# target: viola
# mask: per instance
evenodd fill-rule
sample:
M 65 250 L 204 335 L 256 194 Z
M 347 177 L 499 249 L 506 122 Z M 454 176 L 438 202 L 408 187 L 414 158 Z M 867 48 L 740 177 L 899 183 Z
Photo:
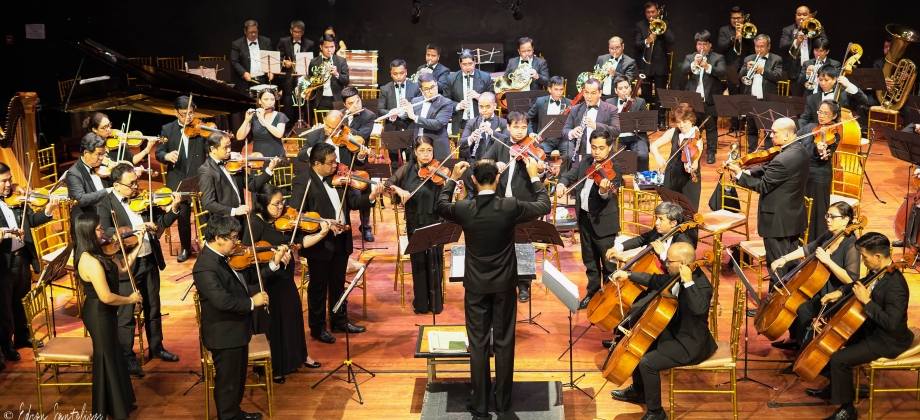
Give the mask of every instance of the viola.
M 166 143 L 169 139 L 159 136 L 146 136 L 142 134 L 142 132 L 136 130 L 125 133 L 119 130 L 112 129 L 110 137 L 106 139 L 106 146 L 108 150 L 113 150 L 117 149 L 123 145 L 126 145 L 130 148 L 139 148 L 144 141 L 152 141 L 160 143 Z
M 35 212 L 44 209 L 51 197 L 55 197 L 65 201 L 69 200 L 68 191 L 63 187 L 55 189 L 51 194 L 46 188 L 35 188 L 31 192 L 13 183 L 11 194 L 3 200 L 11 208 L 17 208 L 23 205 L 27 194 L 29 197 L 29 204 Z
M 538 146 L 539 142 L 529 136 L 518 142 L 512 145 L 510 150 L 511 156 L 520 161 L 525 158 L 530 157 L 542 162 L 546 160 L 546 153 Z
M 203 133 L 206 136 L 212 133 L 217 132 L 223 133 L 232 139 L 234 134 L 217 129 L 216 124 L 212 122 L 204 123 L 201 122 L 200 118 L 194 118 L 191 123 L 185 125 L 183 132 L 187 138 L 202 136 Z
M 443 185 L 450 176 L 451 172 L 449 169 L 441 167 L 441 165 L 438 160 L 433 159 L 426 165 L 419 163 L 418 177 L 424 180 L 430 179 L 436 185 Z
M 232 174 L 237 173 L 244 169 L 247 161 L 251 169 L 263 169 L 265 162 L 269 162 L 272 160 L 277 158 L 275 157 L 265 157 L 259 152 L 253 152 L 246 156 L 236 156 L 226 161 L 225 168 Z M 286 163 L 290 160 L 286 157 L 276 157 L 282 161 L 280 163 Z
M 111 236 L 104 238 L 101 244 L 102 250 L 105 255 L 113 256 L 121 251 L 118 240 L 114 235 L 120 235 L 121 241 L 124 245 L 126 251 L 132 249 L 139 244 L 139 240 L 136 234 L 140 230 L 136 230 L 130 227 L 119 227 L 115 233 Z
M 349 225 L 345 225 L 336 221 L 321 218 L 317 212 L 305 212 L 298 217 L 297 210 L 291 207 L 287 207 L 282 215 L 272 223 L 277 230 L 284 232 L 292 231 L 296 225 L 300 227 L 298 228 L 306 233 L 314 233 L 319 231 L 321 227 L 320 224 L 325 221 L 336 227 L 349 232 L 351 229 Z
M 353 153 L 359 153 L 362 149 L 371 157 L 376 158 L 377 154 L 365 147 L 364 140 L 362 137 L 354 135 L 353 136 L 351 128 L 343 125 L 334 133 L 330 136 L 330 140 L 337 146 L 343 146 Z
M 347 166 L 339 162 L 337 169 L 332 181 L 333 186 L 343 186 L 347 183 L 352 188 L 358 190 L 364 190 L 371 184 L 376 184 L 376 182 L 370 179 L 368 172 L 361 170 L 355 170 L 349 171 Z

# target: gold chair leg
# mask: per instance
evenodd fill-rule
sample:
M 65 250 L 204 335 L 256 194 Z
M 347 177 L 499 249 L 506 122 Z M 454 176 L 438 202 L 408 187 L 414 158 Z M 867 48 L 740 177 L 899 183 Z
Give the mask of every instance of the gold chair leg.
M 36 362 L 36 369 L 37 391 L 38 407 L 40 413 L 44 413 L 42 399 L 42 392 L 41 388 L 42 376 L 42 372 L 40 363 Z
M 736 420 L 738 419 L 738 414 L 737 391 L 737 375 L 736 368 L 733 366 L 730 373 L 731 377 L 731 384 L 732 392 L 731 396 L 733 408 L 733 419 Z
M 674 379 L 676 375 L 676 371 L 674 369 L 670 369 L 669 376 L 669 406 L 670 404 L 669 411 L 669 418 L 674 418 L 675 405 L 674 390 Z
M 273 401 L 273 376 L 272 361 L 270 357 L 266 363 L 266 382 L 267 386 L 268 408 L 268 416 L 273 418 L 273 409 L 272 405 Z
M 56 365 L 52 365 L 53 377 L 55 383 L 58 384 L 59 382 L 59 376 L 58 378 L 59 370 L 58 365 L 54 364 Z M 61 389 L 60 385 L 56 385 L 56 390 L 57 388 L 58 395 L 61 395 Z
M 362 304 L 363 312 L 363 319 L 367 319 L 367 289 L 366 276 L 367 274 L 366 271 L 362 274 L 362 288 L 363 306 Z

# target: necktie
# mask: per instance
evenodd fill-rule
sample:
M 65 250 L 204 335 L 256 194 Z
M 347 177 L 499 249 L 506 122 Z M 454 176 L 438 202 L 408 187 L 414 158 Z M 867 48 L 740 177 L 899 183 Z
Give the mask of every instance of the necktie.
M 255 45 L 256 45 L 256 42 L 254 41 L 249 43 L 250 46 Z

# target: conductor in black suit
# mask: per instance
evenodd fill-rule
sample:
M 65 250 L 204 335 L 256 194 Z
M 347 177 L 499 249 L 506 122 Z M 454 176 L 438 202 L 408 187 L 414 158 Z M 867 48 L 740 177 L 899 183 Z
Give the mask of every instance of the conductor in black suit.
M 519 45 L 518 49 L 519 57 L 512 58 L 507 65 L 504 75 L 506 78 L 522 65 L 526 65 L 530 66 L 529 76 L 534 80 L 529 85 L 520 91 L 526 91 L 535 90 L 537 86 L 541 87 L 545 87 L 549 86 L 549 73 L 547 64 L 545 59 L 534 56 L 533 40 L 528 37 L 523 37 L 518 40 Z
M 315 57 L 310 61 L 309 70 L 312 74 L 315 68 L 322 68 L 319 66 L 325 66 L 329 80 L 322 86 L 316 89 L 312 93 L 311 103 L 314 109 L 319 110 L 331 110 L 335 101 L 342 101 L 341 92 L 344 87 L 348 86 L 350 82 L 349 69 L 346 59 L 336 54 L 335 55 L 336 43 L 336 38 L 332 35 L 327 34 L 322 36 L 319 47 L 320 52 L 319 56 Z
M 624 49 L 625 45 L 623 39 L 617 36 L 613 36 L 608 42 L 608 48 L 609 54 L 600 55 L 597 59 L 596 66 L 602 69 L 606 64 L 609 68 L 603 80 L 602 93 L 605 96 L 610 96 L 614 94 L 615 86 L 612 81 L 618 76 L 625 76 L 631 84 L 635 77 L 636 63 L 634 59 L 624 54 Z
M 614 92 L 616 96 L 605 101 L 607 103 L 616 107 L 618 116 L 623 113 L 626 106 L 632 100 L 630 107 L 627 112 L 636 112 L 647 111 L 646 103 L 644 99 L 640 97 L 632 97 L 632 92 L 633 86 L 627 77 L 620 75 L 615 78 L 613 83 L 615 88 Z M 618 138 L 618 146 L 622 145 L 626 149 L 637 153 L 637 172 L 649 171 L 649 140 L 647 132 L 643 132 L 621 131 Z
M 244 24 L 244 36 L 234 41 L 231 45 L 230 65 L 233 71 L 231 79 L 236 90 L 246 94 L 251 86 L 261 84 L 268 84 L 273 78 L 273 74 L 266 74 L 261 71 L 259 50 L 271 50 L 271 42 L 269 38 L 259 35 L 258 23 L 254 20 L 247 20 Z
M 111 189 L 107 182 L 96 174 L 96 170 L 102 163 L 107 154 L 106 140 L 91 132 L 83 136 L 80 145 L 80 159 L 67 170 L 64 175 L 69 197 L 76 202 L 71 208 L 71 220 L 75 219 L 79 214 L 95 212 L 97 203 L 101 201 Z
M 480 94 L 487 91 L 493 91 L 493 82 L 489 74 L 476 68 L 475 59 L 470 50 L 466 49 L 461 52 L 459 61 L 460 71 L 450 74 L 447 81 L 447 86 L 443 92 L 443 96 L 453 101 L 453 112 L 451 128 L 451 136 L 459 133 L 465 125 L 467 121 L 478 116 L 478 99 Z M 418 81 L 421 85 L 421 76 Z
M 717 121 L 718 117 L 713 100 L 713 95 L 721 95 L 724 89 L 720 80 L 725 74 L 725 61 L 722 55 L 712 52 L 710 34 L 706 29 L 695 34 L 694 38 L 696 42 L 696 52 L 687 55 L 681 67 L 682 77 L 689 77 L 685 90 L 699 93 L 704 101 L 704 112 L 697 112 L 697 121 L 707 120 L 704 126 L 707 142 L 707 164 L 714 164 L 718 140 Z
M 541 119 L 541 115 L 560 115 L 570 106 L 571 100 L 563 96 L 565 87 L 565 80 L 559 76 L 553 76 L 550 80 L 550 95 L 537 98 L 534 102 L 527 115 L 528 123 L 528 133 L 535 139 L 545 124 Z M 561 138 L 547 138 L 542 140 L 539 146 L 548 155 L 558 149 L 561 158 L 560 173 L 566 172 L 571 168 L 574 146 L 572 141 Z
M 314 42 L 303 37 L 305 28 L 304 22 L 299 20 L 291 22 L 290 31 L 291 36 L 279 38 L 277 47 L 282 59 L 282 69 L 283 75 L 279 76 L 277 84 L 281 94 L 281 104 L 283 107 L 283 111 L 291 121 L 298 121 L 298 114 L 293 104 L 293 91 L 295 84 L 295 75 L 297 54 L 309 52 L 313 46 Z
M 783 61 L 781 57 L 770 52 L 771 42 L 770 37 L 765 34 L 758 34 L 754 40 L 754 54 L 749 55 L 745 58 L 742 68 L 742 82 L 750 74 L 750 84 L 744 84 L 742 94 L 754 95 L 758 100 L 764 100 L 767 94 L 777 94 L 777 83 L 781 80 Z M 758 144 L 758 130 L 753 116 L 747 116 L 748 152 L 753 152 Z M 773 146 L 769 137 L 765 137 L 764 142 L 765 149 Z
M 671 70 L 668 55 L 675 42 L 673 30 L 664 32 L 662 42 L 657 42 L 657 35 L 650 32 L 650 22 L 661 17 L 658 3 L 654 1 L 647 1 L 644 6 L 645 20 L 637 22 L 634 27 L 634 43 L 636 51 L 644 51 L 642 58 L 638 65 L 639 73 L 648 76 L 643 83 L 641 93 L 647 103 L 651 103 L 652 88 L 650 83 L 654 82 L 656 89 L 668 88 L 667 81 Z M 660 105 L 660 95 L 658 105 L 659 112 L 659 125 L 664 127 L 664 110 Z M 652 50 L 650 56 L 647 50 Z
M 810 60 L 813 47 L 814 40 L 818 38 L 827 38 L 823 28 L 814 38 L 809 38 L 804 35 L 801 29 L 802 22 L 811 16 L 811 10 L 806 6 L 801 6 L 796 9 L 795 16 L 795 23 L 783 28 L 779 44 L 779 52 L 782 56 L 783 64 L 782 69 L 786 71 L 787 75 L 791 81 L 795 81 L 800 73 L 804 63 Z M 794 83 L 790 83 L 789 92 L 789 96 L 803 96 L 804 86 Z
M 574 155 L 576 159 L 581 154 L 586 154 L 590 153 L 588 141 L 591 137 L 591 132 L 601 127 L 605 128 L 613 137 L 619 136 L 620 130 L 617 107 L 608 103 L 600 101 L 600 81 L 592 78 L 587 81 L 583 88 L 584 103 L 575 105 L 569 113 L 562 131 L 563 137 L 574 142 Z
M 209 152 L 209 157 L 202 166 L 198 168 L 200 198 L 202 207 L 212 215 L 225 215 L 237 217 L 241 224 L 246 227 L 246 216 L 251 211 L 250 206 L 245 203 L 245 190 L 248 185 L 249 191 L 257 191 L 262 184 L 269 182 L 272 178 L 273 170 L 281 160 L 278 158 L 272 159 L 262 173 L 258 175 L 252 174 L 250 180 L 245 179 L 245 169 L 232 175 L 226 168 L 226 163 L 231 157 L 230 145 L 231 140 L 224 132 L 214 132 L 209 135 L 206 142 Z
M 772 267 L 773 261 L 795 250 L 798 246 L 798 237 L 806 229 L 808 221 L 804 201 L 805 190 L 809 175 L 810 156 L 800 141 L 786 147 L 772 160 L 768 164 L 744 171 L 735 163 L 729 164 L 729 169 L 740 186 L 750 189 L 760 194 L 757 219 L 758 223 L 757 230 L 764 241 L 767 265 Z M 771 126 L 774 136 L 773 143 L 778 146 L 784 146 L 796 139 L 796 123 L 790 118 L 779 118 Z M 784 267 L 776 271 L 781 278 L 787 271 Z
M 207 158 L 207 152 L 206 139 L 200 135 L 190 138 L 185 135 L 184 130 L 185 125 L 193 120 L 196 107 L 193 102 L 189 108 L 189 97 L 181 96 L 175 100 L 174 105 L 177 119 L 162 126 L 160 135 L 167 139 L 167 144 L 157 147 L 156 154 L 157 161 L 165 163 L 166 172 L 166 186 L 175 192 L 181 181 L 197 176 L 197 169 L 202 166 Z M 179 215 L 177 223 L 181 250 L 177 258 L 178 263 L 186 262 L 191 254 L 191 224 L 190 220 L 191 208 L 188 201 L 182 201 L 179 205 Z
M 262 418 L 262 413 L 245 413 L 239 407 L 243 397 L 248 359 L 248 346 L 253 332 L 251 314 L 257 307 L 268 306 L 269 298 L 265 291 L 249 296 L 249 285 L 258 283 L 254 267 L 241 271 L 234 271 L 227 262 L 241 236 L 241 224 L 233 218 L 225 215 L 218 215 L 212 218 L 203 230 L 205 244 L 193 267 L 193 281 L 197 291 L 201 309 L 201 341 L 211 353 L 215 365 L 214 399 L 219 419 L 234 419 L 257 420 Z M 283 264 L 290 263 L 290 254 L 283 245 L 276 249 L 271 263 L 259 265 L 263 277 L 267 278 Z
M 477 162 L 473 169 L 472 179 L 480 192 L 475 198 L 451 204 L 451 197 L 457 182 L 469 167 L 467 161 L 456 164 L 449 180 L 442 189 L 436 207 L 438 216 L 463 228 L 466 242 L 464 310 L 471 357 L 470 366 L 473 391 L 467 410 L 476 418 L 491 418 L 488 413 L 489 399 L 492 394 L 489 356 L 490 332 L 495 356 L 495 408 L 500 413 L 510 409 L 513 382 L 516 314 L 515 288 L 517 281 L 517 262 L 515 252 L 514 229 L 516 224 L 537 219 L 549 212 L 551 205 L 545 189 L 537 176 L 538 162 L 528 157 L 527 170 L 537 194 L 537 202 L 529 202 L 503 197 L 495 192 L 498 170 L 494 162 L 484 159 Z
M 430 72 L 433 74 L 439 89 L 439 91 L 443 92 L 447 90 L 448 77 L 452 72 L 444 65 L 439 63 L 442 50 L 438 44 L 430 43 L 426 45 L 426 63 L 419 66 L 416 72 L 426 72 Z

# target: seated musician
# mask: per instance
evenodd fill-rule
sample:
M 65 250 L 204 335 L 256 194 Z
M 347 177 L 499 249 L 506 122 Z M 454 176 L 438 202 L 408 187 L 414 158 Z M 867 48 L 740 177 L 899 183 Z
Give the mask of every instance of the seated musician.
M 435 80 L 438 86 L 439 91 L 443 92 L 446 90 L 448 82 L 448 77 L 452 72 L 444 65 L 440 63 L 441 48 L 438 44 L 432 43 L 426 44 L 426 51 L 425 55 L 426 63 L 419 66 L 416 72 L 419 73 L 427 72 L 433 74 Z M 411 99 L 409 96 L 407 99 Z
M 349 86 L 343 89 L 341 93 L 347 113 L 343 125 L 348 126 L 353 135 L 361 138 L 362 143 L 365 148 L 370 144 L 370 137 L 372 133 L 375 121 L 376 114 L 372 111 L 363 107 L 362 100 L 357 88 Z M 359 229 L 365 242 L 374 242 L 375 238 L 372 232 L 372 225 L 370 219 L 370 209 L 359 209 L 360 221 L 360 225 Z M 371 193 L 371 188 L 366 188 L 360 192 L 366 196 Z M 366 158 L 360 162 L 356 161 L 354 166 L 363 166 L 366 162 Z M 367 154 L 368 149 L 362 149 L 360 153 Z
M 649 171 L 649 140 L 647 132 L 635 132 L 622 130 L 619 135 L 618 144 L 624 147 L 628 150 L 637 152 L 637 172 Z M 617 107 L 618 116 L 623 110 L 628 103 L 633 91 L 630 79 L 626 76 L 618 75 L 613 81 L 615 97 L 606 100 L 605 102 Z M 646 100 L 638 96 L 632 99 L 632 104 L 627 112 L 647 111 Z
M 540 115 L 559 115 L 571 104 L 571 100 L 563 96 L 565 88 L 565 79 L 559 76 L 554 76 L 549 79 L 550 87 L 550 96 L 537 97 L 527 115 L 529 122 L 528 131 L 533 139 L 546 123 L 540 120 Z M 548 156 L 554 150 L 558 150 L 561 156 L 560 173 L 564 173 L 570 170 L 574 148 L 573 143 L 562 138 L 549 138 L 541 140 L 540 147 Z
M 298 153 L 298 159 L 302 162 L 308 162 L 311 149 L 317 144 L 322 143 L 327 143 L 335 146 L 335 154 L 339 162 L 351 167 L 353 161 L 355 166 L 363 166 L 366 162 L 367 149 L 360 150 L 358 154 L 354 154 L 345 146 L 338 146 L 333 143 L 332 139 L 333 135 L 341 132 L 340 125 L 347 125 L 348 122 L 342 112 L 338 110 L 332 110 L 324 117 L 322 122 L 317 124 L 312 129 L 301 132 L 300 136 L 306 139 L 304 146 Z M 318 130 L 319 126 L 324 129 Z M 353 131 L 351 135 L 356 135 Z
M 494 94 L 490 92 L 485 92 L 480 95 L 479 101 L 479 116 L 468 121 L 460 138 L 459 153 L 460 158 L 466 160 L 472 165 L 478 160 L 478 156 L 485 155 L 491 148 L 496 139 L 507 144 L 509 137 L 507 120 L 495 115 L 496 107 L 496 99 Z
M 816 82 L 810 90 L 804 84 L 809 80 L 816 81 L 817 75 L 815 74 L 821 68 L 825 66 L 829 66 L 834 68 L 838 75 L 842 64 L 838 61 L 828 57 L 829 51 L 829 42 L 827 38 L 819 37 L 813 40 L 813 48 L 814 58 L 808 60 L 804 62 L 798 76 L 797 81 L 803 91 L 803 94 L 806 98 L 814 93 L 818 93 L 820 88 Z M 814 73 L 816 78 L 811 79 Z
M 158 142 L 152 139 L 148 139 L 145 148 L 141 149 L 138 154 L 134 154 L 126 143 L 119 143 L 118 147 L 109 149 L 107 156 L 111 161 L 126 161 L 130 162 L 134 165 L 139 165 L 149 154 L 153 150 L 157 147 Z M 89 117 L 83 120 L 83 128 L 88 132 L 92 132 L 107 140 L 107 149 L 108 147 L 108 140 L 113 134 L 112 124 L 107 115 L 100 112 L 95 112 Z
M 855 419 L 859 417 L 854 405 L 853 367 L 874 361 L 882 357 L 894 359 L 910 347 L 914 336 L 908 328 L 908 310 L 910 292 L 906 279 L 899 269 L 890 273 L 886 273 L 868 286 L 864 286 L 861 281 L 848 284 L 822 298 L 821 304 L 835 302 L 841 298 L 852 292 L 856 299 L 864 305 L 862 312 L 866 319 L 855 336 L 861 332 L 862 339 L 849 341 L 846 346 L 833 354 L 827 367 L 830 371 L 830 384 L 822 390 L 805 390 L 811 395 L 825 398 L 829 396 L 831 404 L 841 405 L 828 419 Z M 888 238 L 878 232 L 869 232 L 855 241 L 863 263 L 871 274 L 884 269 L 892 263 Z
M 687 243 L 672 244 L 668 251 L 668 257 L 665 263 L 667 274 L 652 275 L 647 273 L 620 271 L 614 272 L 613 281 L 621 281 L 626 279 L 645 286 L 652 290 L 664 287 L 676 276 L 680 277 L 671 289 L 664 292 L 677 297 L 679 307 L 674 316 L 656 340 L 657 348 L 644 354 L 636 369 L 632 374 L 633 384 L 624 389 L 611 391 L 611 395 L 616 400 L 634 403 L 645 403 L 648 409 L 642 420 L 662 420 L 667 419 L 661 404 L 661 385 L 660 372 L 676 367 L 699 364 L 711 356 L 718 348 L 708 328 L 708 318 L 712 293 L 711 283 L 705 273 L 699 268 L 692 271 L 687 266 L 695 260 L 696 251 L 692 245 Z
M 855 105 L 865 105 L 869 102 L 867 95 L 851 82 L 844 76 L 838 77 L 839 73 L 839 69 L 827 65 L 818 69 L 818 92 L 807 97 L 805 110 L 799 119 L 800 127 L 817 121 L 817 113 L 821 102 L 825 100 L 836 100 L 841 108 L 855 110 Z M 838 95 L 838 89 L 844 90 Z

